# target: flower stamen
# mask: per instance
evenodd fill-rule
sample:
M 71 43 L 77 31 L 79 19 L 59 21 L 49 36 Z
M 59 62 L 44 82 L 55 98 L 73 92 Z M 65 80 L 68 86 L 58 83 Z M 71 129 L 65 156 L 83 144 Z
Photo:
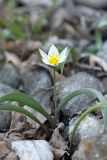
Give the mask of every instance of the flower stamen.
M 59 62 L 60 61 L 59 56 L 60 55 L 54 53 L 50 55 L 49 58 L 49 63 L 53 65 L 57 65 Z

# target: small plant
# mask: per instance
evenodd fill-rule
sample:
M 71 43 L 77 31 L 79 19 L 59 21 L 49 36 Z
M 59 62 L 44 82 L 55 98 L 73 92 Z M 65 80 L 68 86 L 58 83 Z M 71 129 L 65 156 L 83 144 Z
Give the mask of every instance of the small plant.
M 42 60 L 45 64 L 53 66 L 54 74 L 54 105 L 55 109 L 54 107 L 55 116 L 55 120 L 56 122 L 57 114 L 57 110 L 56 95 L 56 89 L 55 80 L 55 76 L 56 68 L 58 65 L 59 64 L 64 62 L 68 55 L 68 48 L 65 48 L 59 55 L 59 52 L 55 46 L 53 45 L 52 45 L 49 50 L 48 55 L 43 51 L 41 49 L 39 50 L 42 58 Z
M 72 140 L 74 136 L 78 126 L 80 123 L 87 115 L 88 114 L 100 108 L 101 109 L 103 109 L 104 117 L 104 124 L 106 128 L 107 126 L 107 102 L 105 102 L 105 99 L 103 95 L 98 91 L 94 89 L 88 88 L 83 88 L 72 93 L 68 95 L 58 104 L 57 105 L 56 96 L 56 91 L 55 76 L 56 68 L 59 64 L 64 62 L 68 55 L 69 50 L 68 50 L 67 46 L 59 55 L 59 53 L 57 49 L 54 45 L 52 45 L 49 50 L 48 54 L 47 54 L 43 51 L 41 49 L 39 50 L 42 58 L 42 60 L 45 64 L 50 65 L 53 67 L 54 75 L 54 85 L 53 89 L 54 93 L 54 116 L 49 115 L 47 111 L 44 109 L 43 105 L 42 105 L 30 96 L 27 95 L 23 93 L 18 92 L 16 93 L 11 93 L 0 97 L 0 102 L 9 101 L 15 101 L 22 105 L 18 106 L 5 104 L 0 103 L 0 110 L 9 110 L 18 112 L 24 114 L 24 115 L 29 117 L 39 124 L 44 131 L 47 132 L 46 126 L 45 126 L 41 123 L 39 119 L 38 119 L 30 112 L 23 108 L 25 107 L 22 106 L 26 105 L 30 107 L 40 113 L 47 118 L 48 122 L 50 123 L 50 127 L 54 129 L 56 126 L 57 121 L 57 117 L 58 113 L 66 107 L 66 105 L 69 101 L 77 96 L 84 94 L 89 94 L 95 96 L 99 99 L 100 103 L 99 103 L 93 107 L 90 108 L 82 114 L 75 125 L 70 139 Z

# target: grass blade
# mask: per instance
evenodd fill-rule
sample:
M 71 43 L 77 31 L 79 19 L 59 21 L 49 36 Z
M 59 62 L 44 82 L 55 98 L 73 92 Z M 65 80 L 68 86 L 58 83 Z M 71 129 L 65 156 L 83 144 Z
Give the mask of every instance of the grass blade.
M 99 109 L 105 109 L 103 108 L 107 109 L 107 102 L 102 102 L 98 104 L 97 104 L 92 107 L 91 107 L 82 114 L 77 121 L 73 129 L 72 133 L 70 137 L 70 141 L 71 143 L 74 137 L 78 127 L 80 124 L 82 120 L 84 120 L 85 117 L 92 112 L 93 112 Z
M 30 118 L 39 124 L 43 130 L 47 131 L 45 127 L 33 114 L 25 109 L 21 107 L 18 107 L 14 105 L 9 105 L 5 104 L 7 105 L 3 104 L 0 104 L 0 110 L 8 110 L 17 112 L 29 117 Z
M 15 101 L 21 103 L 22 105 L 26 105 L 32 108 L 40 113 L 47 118 L 52 125 L 53 125 L 54 121 L 53 123 L 54 120 L 46 111 L 41 104 L 34 99 L 32 97 L 20 92 L 15 92 L 17 93 L 11 93 L 4 96 L 0 97 L 0 102 L 7 101 Z
M 87 88 L 83 88 L 83 89 L 78 90 L 72 93 L 67 96 L 59 103 L 58 107 L 58 111 L 62 110 L 68 102 L 69 101 L 77 96 L 84 94 L 89 94 L 95 96 L 99 99 L 100 102 L 104 102 L 105 100 L 104 96 L 98 91 L 94 89 Z

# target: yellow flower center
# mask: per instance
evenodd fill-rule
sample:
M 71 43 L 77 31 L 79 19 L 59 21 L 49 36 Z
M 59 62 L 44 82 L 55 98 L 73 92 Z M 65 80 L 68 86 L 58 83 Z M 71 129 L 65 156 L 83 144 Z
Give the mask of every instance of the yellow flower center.
M 53 65 L 54 65 L 58 64 L 59 60 L 59 55 L 53 53 L 50 57 L 49 55 L 49 63 Z

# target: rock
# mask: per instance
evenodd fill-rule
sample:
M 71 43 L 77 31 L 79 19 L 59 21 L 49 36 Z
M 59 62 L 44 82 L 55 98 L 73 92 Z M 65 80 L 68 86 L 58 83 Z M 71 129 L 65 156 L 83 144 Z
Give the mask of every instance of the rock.
M 29 6 L 34 5 L 43 5 L 48 7 L 54 4 L 55 3 L 54 0 L 40 0 L 42 1 L 34 0 L 20 0 L 21 2 L 27 5 L 31 5 Z M 62 4 L 63 0 L 57 0 L 56 3 L 58 5 Z
M 22 75 L 23 80 L 24 84 L 24 91 L 29 94 L 31 94 L 38 91 L 42 89 L 47 89 L 51 87 L 52 87 L 52 79 L 50 74 L 49 71 L 47 71 L 44 67 L 40 66 L 39 66 L 35 68 L 33 68 L 29 70 L 25 73 Z
M 86 138 L 91 138 L 96 137 L 102 133 L 103 133 L 104 127 L 103 122 L 102 124 L 102 120 L 97 119 L 96 117 L 91 115 L 91 116 L 86 117 L 80 124 L 73 138 L 71 147 L 70 148 L 71 154 L 73 154 L 76 149 L 77 149 L 80 142 L 81 141 Z M 75 117 L 69 122 L 69 126 L 67 128 L 66 126 L 65 133 L 66 138 L 70 137 L 69 138 L 69 140 L 72 134 L 72 131 L 74 127 L 76 122 L 78 121 L 76 120 L 80 117 Z M 94 130 L 94 135 L 93 133 Z
M 44 140 L 35 140 L 31 141 L 27 140 L 27 141 L 25 140 L 23 141 L 13 141 L 11 144 L 13 151 L 14 149 L 16 153 L 20 159 L 21 160 L 30 160 L 28 159 L 33 160 L 52 160 L 54 159 L 53 155 L 51 151 L 51 147 L 50 147 L 49 143 Z
M 74 45 L 73 41 L 71 39 L 67 39 L 59 38 L 56 36 L 51 36 L 45 44 L 44 46 L 44 50 L 48 52 L 49 49 L 52 44 L 53 44 L 66 47 L 67 46 L 72 48 Z
M 41 103 L 39 104 L 42 104 L 45 110 L 50 114 L 52 114 L 53 106 L 54 105 L 52 99 L 53 94 L 52 91 L 40 90 L 41 91 L 34 92 L 31 96 L 39 102 Z M 36 118 L 37 117 L 43 124 L 46 120 L 46 119 L 43 115 L 36 111 L 35 111 L 32 109 L 26 106 L 24 108 L 28 110 L 33 113 L 33 116 L 34 114 Z M 27 121 L 31 123 L 35 128 L 35 125 L 37 129 L 39 127 L 39 125 L 29 118 L 27 116 Z
M 11 121 L 12 115 L 11 116 L 11 111 L 0 110 L 0 128 L 3 129 L 9 129 Z M 10 87 L 1 83 L 0 84 L 0 96 L 2 96 L 8 93 L 11 93 L 15 90 Z
M 29 94 L 35 99 L 42 104 L 46 111 L 50 114 L 52 113 L 53 107 L 53 103 L 52 99 L 53 95 L 53 91 L 48 88 L 51 88 L 53 84 L 51 75 L 50 74 L 48 70 L 47 70 L 43 67 L 38 66 L 38 67 L 35 68 L 26 72 L 23 76 L 24 82 L 24 88 L 25 92 Z M 25 108 L 31 112 L 43 123 L 46 119 L 46 118 L 39 113 L 30 108 L 26 106 L 23 108 Z M 35 126 L 35 123 L 38 127 L 38 125 L 28 118 L 26 119 Z
M 106 55 L 107 49 L 107 41 L 105 41 L 105 42 L 100 50 L 97 54 L 98 58 L 99 57 L 107 63 L 107 53 Z
M 7 85 L 8 85 L 14 88 L 17 88 L 20 82 L 20 75 L 17 68 L 16 68 L 14 64 L 10 63 L 6 64 L 5 64 L 3 68 L 0 70 L 0 81 L 6 84 Z
M 63 31 L 64 29 L 64 25 L 63 24 L 65 20 L 70 20 L 70 16 L 69 13 L 64 9 L 66 8 L 60 7 L 62 8 L 58 8 L 54 14 L 52 18 L 51 25 L 52 30 L 59 32 Z M 60 44 L 60 41 L 59 42 Z
M 0 67 L 1 69 L 4 64 L 6 59 L 6 58 L 4 53 L 2 53 L 4 52 L 0 50 L 1 54 L 0 52 Z
M 107 1 L 105 0 L 100 1 L 102 0 L 89 0 L 91 1 L 87 0 L 73 0 L 73 1 L 75 4 L 84 5 L 94 8 L 99 8 L 99 9 L 103 8 L 107 8 Z
M 104 64 L 106 71 L 107 69 L 107 52 L 106 54 L 107 50 L 107 41 L 105 41 L 102 47 L 98 52 L 96 55 L 97 56 L 101 58 L 102 62 L 104 62 L 106 64 Z M 105 76 L 100 77 L 102 78 L 102 82 L 103 82 L 105 88 L 105 92 L 107 92 L 107 77 L 105 73 L 104 72 Z M 101 65 L 104 71 L 103 63 L 102 64 L 102 66 L 99 62 L 100 67 Z
M 63 82 L 61 82 L 57 88 L 58 99 L 60 100 L 60 101 L 64 99 L 64 97 L 68 95 L 73 92 L 82 88 L 93 88 L 99 91 L 100 92 L 104 92 L 104 88 L 102 83 L 96 78 L 91 75 L 84 72 L 80 72 L 75 75 L 71 77 L 66 78 Z M 68 102 L 62 112 L 65 114 L 65 113 L 69 116 L 71 117 L 74 113 L 80 112 L 90 107 L 94 104 L 95 100 L 95 96 L 87 95 L 80 95 L 82 96 L 78 96 Z
M 79 137 L 82 139 L 88 138 L 95 137 L 102 133 L 104 128 L 104 124 L 103 126 L 102 120 L 97 119 L 95 116 L 88 116 L 90 117 L 86 117 L 80 124 L 77 130 L 78 134 L 79 132 Z M 78 118 L 73 118 L 69 123 L 69 137 L 72 132 L 73 126 L 74 128 L 75 123 Z M 93 135 L 93 131 L 94 129 L 94 133 Z
M 73 154 L 72 160 L 106 160 L 107 158 L 107 134 L 102 134 L 96 137 L 87 138 L 83 139 L 79 145 L 78 150 L 74 152 L 76 153 Z

